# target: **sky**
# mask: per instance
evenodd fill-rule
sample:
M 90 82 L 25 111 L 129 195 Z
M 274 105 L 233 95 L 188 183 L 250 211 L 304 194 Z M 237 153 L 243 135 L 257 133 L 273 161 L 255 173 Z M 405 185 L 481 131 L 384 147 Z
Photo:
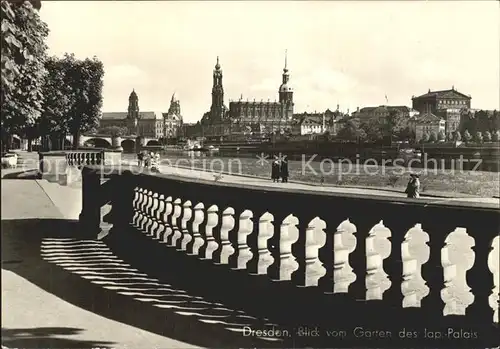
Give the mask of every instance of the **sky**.
M 43 1 L 41 16 L 50 28 L 48 42 L 50 54 L 60 56 L 70 51 L 80 58 L 96 56 L 104 63 L 103 112 L 127 111 L 129 93 L 134 89 L 138 94 L 140 111 L 167 111 L 174 91 L 180 101 L 184 122 L 196 122 L 210 108 L 213 69 L 218 55 L 222 66 L 225 104 L 238 99 L 264 101 L 277 99 L 287 49 L 290 83 L 294 89 L 295 112 L 312 112 L 338 108 L 352 112 L 358 107 L 384 105 L 411 105 L 411 97 L 425 93 L 429 90 L 455 89 L 472 97 L 472 108 L 500 109 L 500 14 L 498 1 L 467 1 L 171 1 Z

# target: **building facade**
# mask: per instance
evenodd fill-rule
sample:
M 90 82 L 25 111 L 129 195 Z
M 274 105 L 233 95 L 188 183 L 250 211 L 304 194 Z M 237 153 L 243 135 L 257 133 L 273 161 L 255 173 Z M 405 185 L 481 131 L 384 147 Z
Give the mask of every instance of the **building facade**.
M 282 82 L 278 90 L 278 101 L 246 101 L 241 98 L 237 101 L 231 101 L 229 105 L 229 117 L 232 128 L 231 132 L 239 133 L 249 128 L 259 133 L 268 134 L 291 132 L 293 124 L 293 115 L 294 109 L 293 94 L 293 90 L 289 83 L 290 77 L 289 71 L 287 67 L 287 58 L 285 54 L 285 63 L 282 76 Z
M 348 115 L 339 111 L 339 107 L 337 104 L 337 110 L 333 111 L 329 109 L 321 113 L 311 113 L 303 112 L 305 113 L 294 114 L 293 119 L 292 134 L 297 135 L 302 135 L 321 134 L 328 133 L 331 135 L 336 135 L 338 131 L 338 121 Z
M 409 107 L 405 106 L 391 106 L 381 105 L 383 106 L 371 107 L 366 107 L 359 109 L 353 113 L 353 117 L 358 118 L 361 122 L 375 119 L 379 120 L 383 122 L 389 116 L 391 112 L 396 112 L 400 114 L 404 119 L 408 119 L 413 117 L 417 115 L 419 111 Z
M 183 118 L 181 112 L 180 102 L 177 97 L 175 93 L 171 97 L 170 107 L 167 113 L 162 113 L 163 117 L 163 137 L 168 138 L 177 138 L 183 136 Z
M 456 91 L 453 86 L 452 89 L 446 90 L 432 91 L 429 89 L 428 93 L 422 95 L 417 97 L 412 96 L 413 108 L 423 113 L 431 113 L 444 119 L 446 127 L 445 131 L 447 134 L 452 133 L 460 127 L 460 116 L 463 109 L 471 109 L 471 96 Z
M 437 138 L 440 133 L 445 133 L 445 120 L 440 117 L 435 115 L 431 113 L 425 112 L 427 113 L 421 113 L 416 116 L 412 117 L 409 122 L 410 131 L 414 132 L 416 141 L 420 141 L 423 137 L 424 133 L 425 134 L 429 135 L 434 134 Z
M 209 137 L 225 137 L 262 134 L 267 135 L 274 133 L 280 133 L 291 132 L 294 107 L 293 96 L 293 90 L 289 83 L 290 76 L 287 66 L 287 60 L 285 56 L 285 65 L 282 76 L 282 82 L 278 90 L 279 100 L 274 102 L 254 101 L 245 101 L 241 98 L 237 101 L 230 101 L 228 109 L 224 104 L 224 99 L 223 76 L 218 57 L 213 74 L 212 101 L 210 111 L 204 114 L 201 122 L 204 136 Z
M 128 111 L 126 112 L 104 112 L 101 117 L 98 132 L 104 132 L 106 128 L 113 127 L 119 127 L 126 130 L 126 135 L 134 135 L 159 139 L 164 136 L 164 123 L 162 113 L 150 111 L 142 112 L 140 111 L 137 93 L 133 90 L 129 96 Z

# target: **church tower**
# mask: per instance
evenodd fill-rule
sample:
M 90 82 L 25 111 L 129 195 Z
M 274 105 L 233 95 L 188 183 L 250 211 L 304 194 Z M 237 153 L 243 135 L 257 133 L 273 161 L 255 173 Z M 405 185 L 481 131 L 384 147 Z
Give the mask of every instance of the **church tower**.
M 222 119 L 224 114 L 224 95 L 223 84 L 222 80 L 223 76 L 220 64 L 219 63 L 219 58 L 217 55 L 217 62 L 214 69 L 213 74 L 212 102 L 210 112 L 212 120 L 213 121 Z
M 293 89 L 288 85 L 290 76 L 288 71 L 287 64 L 287 53 L 285 50 L 285 63 L 282 76 L 282 83 L 279 89 L 279 100 L 283 112 L 282 117 L 286 119 L 291 119 L 293 115 L 293 105 L 294 107 L 293 98 Z
M 129 96 L 129 101 L 127 119 L 133 120 L 134 119 L 138 119 L 139 117 L 139 110 L 138 97 L 135 91 L 134 89 Z

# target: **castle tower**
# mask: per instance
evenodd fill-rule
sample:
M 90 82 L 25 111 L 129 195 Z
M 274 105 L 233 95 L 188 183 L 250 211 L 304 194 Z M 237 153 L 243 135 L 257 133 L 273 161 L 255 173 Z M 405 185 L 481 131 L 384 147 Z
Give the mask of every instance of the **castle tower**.
M 180 102 L 175 92 L 174 92 L 171 98 L 170 106 L 168 112 L 169 115 L 175 115 L 182 119 L 181 112 Z
M 289 78 L 290 78 L 287 66 L 287 53 L 285 50 L 285 65 L 283 70 L 282 79 L 282 83 L 279 89 L 279 101 L 282 106 L 282 117 L 286 119 L 291 119 L 293 115 L 293 89 L 289 85 Z
M 217 62 L 214 69 L 213 74 L 212 102 L 211 108 L 210 110 L 212 122 L 213 121 L 222 119 L 224 111 L 224 95 L 223 84 L 222 80 L 223 76 L 220 64 L 219 63 L 219 58 L 217 55 Z
M 129 96 L 129 101 L 127 119 L 133 120 L 134 119 L 138 119 L 139 117 L 139 110 L 138 97 L 135 91 L 134 89 Z

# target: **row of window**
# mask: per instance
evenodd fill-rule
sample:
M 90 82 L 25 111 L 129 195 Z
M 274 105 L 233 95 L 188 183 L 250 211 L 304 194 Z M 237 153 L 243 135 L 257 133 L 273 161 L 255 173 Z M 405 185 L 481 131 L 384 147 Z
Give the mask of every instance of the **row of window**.
M 439 99 L 438 104 L 457 105 L 465 105 L 467 104 L 465 100 L 440 100 Z

